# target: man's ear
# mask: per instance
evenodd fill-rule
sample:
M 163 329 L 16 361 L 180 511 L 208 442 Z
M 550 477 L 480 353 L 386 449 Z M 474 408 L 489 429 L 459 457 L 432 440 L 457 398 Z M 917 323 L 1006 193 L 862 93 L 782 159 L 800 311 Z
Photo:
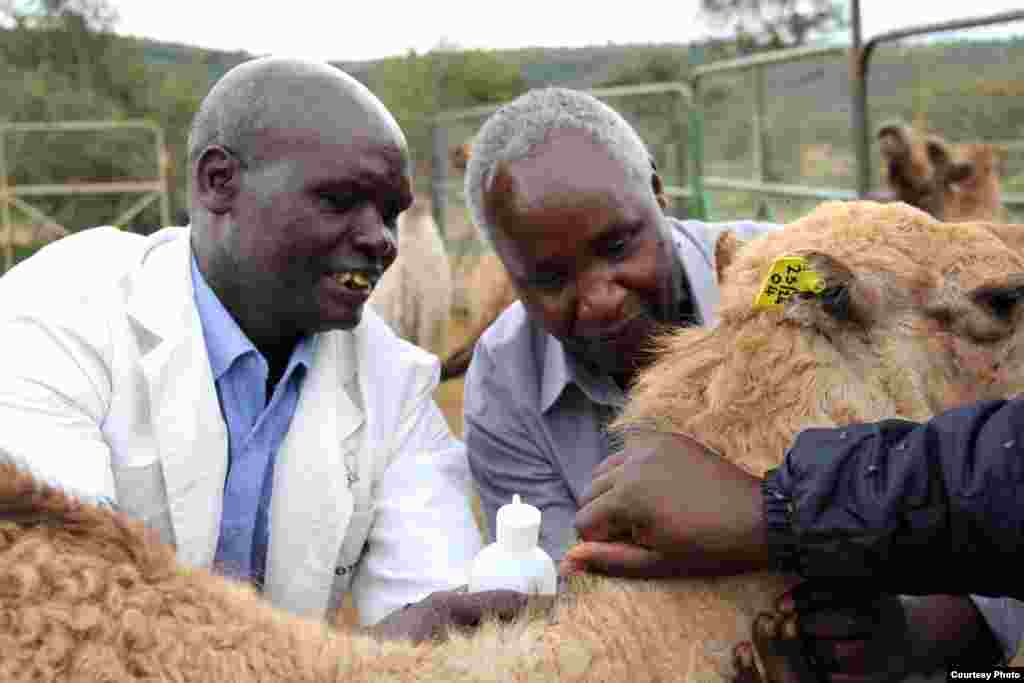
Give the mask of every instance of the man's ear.
M 651 159 L 651 165 L 654 170 L 652 174 L 652 189 L 658 204 L 663 211 L 667 209 L 669 202 L 667 197 L 664 193 L 662 182 L 656 170 L 655 162 Z
M 213 214 L 226 214 L 231 208 L 240 188 L 242 166 L 240 160 L 226 148 L 218 145 L 213 145 L 204 150 L 195 165 L 194 185 L 196 198 L 202 206 Z
M 741 244 L 732 230 L 723 230 L 719 235 L 716 241 L 714 249 L 714 254 L 717 280 L 720 286 L 725 282 L 724 275 L 726 270 L 733 262 Z

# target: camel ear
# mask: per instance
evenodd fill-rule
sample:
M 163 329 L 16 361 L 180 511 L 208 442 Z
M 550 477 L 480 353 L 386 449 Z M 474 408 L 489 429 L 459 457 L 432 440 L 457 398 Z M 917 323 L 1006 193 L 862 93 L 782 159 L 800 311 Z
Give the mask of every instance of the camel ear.
M 932 135 L 927 138 L 925 146 L 929 161 L 938 169 L 945 169 L 951 165 L 952 159 L 948 146 L 942 138 Z
M 890 121 L 879 128 L 876 135 L 883 159 L 892 159 L 909 155 L 910 147 L 910 133 L 906 125 L 898 121 Z
M 873 322 L 881 294 L 876 287 L 860 280 L 846 265 L 829 255 L 821 252 L 807 252 L 800 254 L 805 257 L 808 267 L 824 280 L 824 287 L 819 293 L 799 293 L 789 298 L 785 305 L 784 318 L 824 331 L 831 331 L 844 324 L 854 324 L 864 327 L 870 326 Z
M 732 230 L 723 230 L 718 236 L 714 249 L 714 253 L 716 272 L 716 276 L 720 286 L 725 282 L 724 274 L 726 270 L 733 262 L 741 244 L 735 234 Z

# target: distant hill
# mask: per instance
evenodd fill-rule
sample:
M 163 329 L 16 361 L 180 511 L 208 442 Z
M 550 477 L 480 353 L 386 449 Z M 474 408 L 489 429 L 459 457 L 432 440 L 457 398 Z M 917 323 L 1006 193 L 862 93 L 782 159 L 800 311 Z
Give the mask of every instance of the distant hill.
M 499 55 L 519 65 L 528 87 L 554 85 L 582 89 L 594 87 L 605 81 L 626 65 L 640 63 L 653 56 L 668 53 L 683 62 L 687 62 L 688 46 L 683 44 L 611 44 L 576 48 L 549 48 L 539 47 L 496 51 Z M 872 96 L 885 97 L 897 96 L 925 65 L 930 67 L 939 55 L 943 64 L 953 64 L 957 70 L 968 73 L 977 68 L 984 68 L 986 77 L 993 77 L 997 71 L 1008 78 L 1017 78 L 1014 69 L 1024 55 L 1024 38 L 1005 41 L 967 41 L 911 46 L 888 46 L 878 50 L 872 65 L 870 91 Z M 847 68 L 844 58 L 822 62 L 810 61 L 790 64 L 770 69 L 766 87 L 770 95 L 786 96 L 806 93 L 810 84 L 821 105 L 847 106 L 849 99 Z M 241 51 L 217 51 L 180 44 L 138 39 L 142 43 L 146 60 L 155 65 L 172 66 L 200 60 L 208 66 L 211 81 L 216 80 L 232 67 L 257 55 Z M 377 60 L 364 61 L 336 61 L 332 63 L 363 82 Z M 928 57 L 926 65 L 919 59 L 907 59 L 908 54 Z
M 667 50 L 678 53 L 680 61 L 686 61 L 688 46 L 680 44 L 663 45 L 647 44 L 643 45 L 612 45 L 575 48 L 527 48 L 497 51 L 501 56 L 519 65 L 529 87 L 555 85 L 576 88 L 590 88 L 609 78 L 621 65 L 642 60 L 649 54 L 663 53 Z M 142 44 L 146 61 L 154 65 L 169 66 L 189 64 L 198 59 L 208 64 L 211 80 L 216 80 L 234 66 L 257 55 L 241 51 L 218 51 L 182 44 L 134 38 Z M 378 60 L 342 61 L 331 62 L 362 82 L 366 82 L 368 72 Z

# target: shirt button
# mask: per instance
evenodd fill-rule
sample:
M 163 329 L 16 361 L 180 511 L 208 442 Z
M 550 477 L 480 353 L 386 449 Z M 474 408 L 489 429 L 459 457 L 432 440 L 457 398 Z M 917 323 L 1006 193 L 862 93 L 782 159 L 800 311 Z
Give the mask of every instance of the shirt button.
M 347 574 L 348 568 L 343 566 L 336 567 L 334 572 L 336 576 L 343 576 Z

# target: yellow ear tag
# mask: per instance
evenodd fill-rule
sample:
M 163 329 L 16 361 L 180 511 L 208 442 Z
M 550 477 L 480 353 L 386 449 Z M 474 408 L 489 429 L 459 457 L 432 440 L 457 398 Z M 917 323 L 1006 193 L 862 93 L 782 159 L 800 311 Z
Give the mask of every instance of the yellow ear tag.
M 775 259 L 754 302 L 754 308 L 781 309 L 785 302 L 796 292 L 808 292 L 816 294 L 825 289 L 825 281 L 819 274 L 811 270 L 804 257 L 796 256 L 785 256 Z

